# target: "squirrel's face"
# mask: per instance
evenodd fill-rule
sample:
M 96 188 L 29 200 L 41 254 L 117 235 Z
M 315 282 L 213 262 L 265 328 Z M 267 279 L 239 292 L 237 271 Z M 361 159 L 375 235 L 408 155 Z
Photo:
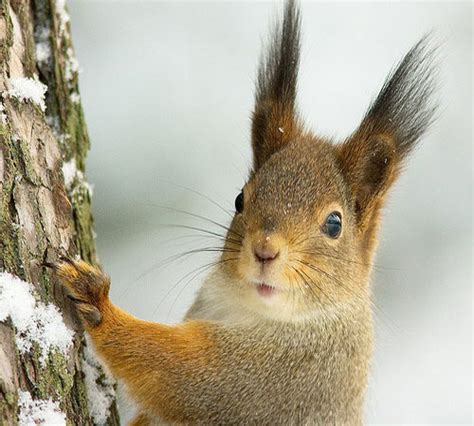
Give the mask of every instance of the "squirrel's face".
M 341 172 L 336 149 L 330 143 L 304 136 L 276 153 L 253 174 L 236 199 L 236 212 L 227 239 L 223 265 L 227 273 L 238 283 L 237 290 L 247 303 L 261 313 L 267 312 L 271 317 L 298 318 L 317 309 L 330 308 L 336 304 L 362 295 L 366 289 L 357 286 L 366 281 L 355 279 L 368 271 L 361 266 L 363 262 L 358 255 L 356 236 L 354 232 L 353 208 L 350 203 L 350 191 Z
M 283 22 L 271 37 L 272 42 L 263 58 L 258 72 L 252 126 L 253 172 L 236 201 L 236 213 L 227 236 L 221 266 L 226 274 L 225 285 L 236 290 L 247 307 L 274 318 L 304 318 L 308 312 L 320 311 L 347 302 L 368 302 L 368 277 L 375 249 L 380 213 L 388 190 L 398 175 L 404 160 L 432 121 L 435 108 L 429 101 L 434 88 L 433 75 L 434 50 L 428 50 L 427 38 L 420 40 L 407 54 L 388 78 L 357 129 L 343 143 L 335 144 L 320 139 L 307 132 L 296 111 L 296 91 L 299 60 L 300 16 L 293 3 L 289 1 Z

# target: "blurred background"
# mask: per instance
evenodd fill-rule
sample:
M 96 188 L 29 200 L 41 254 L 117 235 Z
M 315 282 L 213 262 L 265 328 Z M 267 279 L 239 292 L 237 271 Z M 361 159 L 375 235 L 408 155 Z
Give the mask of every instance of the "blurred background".
M 94 188 L 94 211 L 100 260 L 113 278 L 112 300 L 141 318 L 165 322 L 178 322 L 188 308 L 209 264 L 216 257 L 199 254 L 172 259 L 173 254 L 220 244 L 196 230 L 177 228 L 179 224 L 224 233 L 219 226 L 189 214 L 193 213 L 227 225 L 234 200 L 245 180 L 251 163 L 249 132 L 255 72 L 262 42 L 267 38 L 269 26 L 282 7 L 278 2 L 139 2 L 71 1 L 69 5 L 77 57 L 81 67 L 81 94 L 92 142 L 87 175 Z M 471 423 L 472 383 L 472 82 L 472 4 L 451 2 L 332 3 L 303 2 L 303 47 L 299 97 L 300 108 L 309 125 L 320 134 L 343 138 L 355 128 L 393 65 L 424 34 L 432 29 L 440 48 L 440 117 L 408 164 L 387 205 L 373 280 L 377 314 L 376 346 L 365 415 L 368 423 Z

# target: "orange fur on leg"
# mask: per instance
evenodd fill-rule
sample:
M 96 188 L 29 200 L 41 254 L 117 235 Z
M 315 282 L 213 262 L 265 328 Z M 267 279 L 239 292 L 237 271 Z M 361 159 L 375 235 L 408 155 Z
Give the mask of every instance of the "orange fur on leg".
M 140 320 L 125 312 L 111 303 L 108 297 L 110 282 L 109 278 L 97 268 L 82 261 L 67 260 L 56 266 L 56 270 L 83 320 L 85 328 L 89 332 L 96 350 L 116 377 L 124 380 L 128 389 L 140 406 L 165 419 L 176 422 L 193 420 L 187 416 L 183 417 L 183 392 L 180 392 L 180 386 L 188 381 L 193 372 L 202 370 L 215 363 L 215 349 L 213 351 L 212 326 L 204 322 L 189 321 L 177 326 L 169 326 Z M 136 421 L 144 421 L 144 417 L 140 415 Z

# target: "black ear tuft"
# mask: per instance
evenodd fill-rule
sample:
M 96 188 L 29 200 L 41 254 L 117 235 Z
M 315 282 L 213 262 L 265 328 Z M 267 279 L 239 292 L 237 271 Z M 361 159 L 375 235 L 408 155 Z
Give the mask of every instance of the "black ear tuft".
M 257 76 L 255 103 L 252 126 L 252 144 L 254 152 L 254 163 L 255 169 L 261 166 L 266 159 L 291 140 L 298 127 L 295 108 L 298 72 L 300 56 L 300 32 L 301 22 L 300 11 L 293 0 L 286 1 L 283 21 L 276 24 L 271 36 L 271 43 L 261 60 Z
M 277 22 L 274 30 L 271 36 L 271 43 L 266 53 L 262 56 L 257 78 L 256 95 L 256 103 L 257 105 L 267 101 L 277 101 L 285 104 L 292 109 L 295 104 L 298 72 L 300 57 L 300 33 L 301 21 L 300 12 L 294 1 L 291 0 L 286 3 L 283 21 L 282 23 Z
M 342 169 L 351 186 L 355 209 L 360 223 L 371 217 L 383 203 L 383 197 L 398 175 L 404 160 L 433 121 L 437 107 L 432 98 L 436 88 L 435 80 L 436 76 L 435 58 L 437 49 L 430 48 L 430 36 L 425 36 L 409 51 L 386 80 L 379 94 L 364 117 L 360 126 L 339 148 L 339 155 Z
M 425 35 L 404 57 L 387 78 L 379 94 L 367 112 L 355 136 L 360 137 L 382 134 L 392 138 L 397 148 L 397 153 L 402 157 L 409 153 L 416 145 L 419 139 L 433 122 L 438 105 L 432 100 L 436 87 L 437 68 L 435 64 L 437 48 L 431 48 L 430 35 Z

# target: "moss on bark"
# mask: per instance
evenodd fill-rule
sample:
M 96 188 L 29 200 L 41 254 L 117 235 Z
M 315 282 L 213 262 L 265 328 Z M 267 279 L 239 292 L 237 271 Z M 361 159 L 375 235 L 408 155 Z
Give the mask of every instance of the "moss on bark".
M 96 261 L 90 193 L 87 184 L 80 180 L 84 174 L 89 140 L 82 107 L 78 99 L 79 94 L 77 72 L 68 22 L 58 10 L 55 0 L 0 0 L 0 271 L 7 271 L 34 284 L 37 294 L 44 302 L 55 303 L 61 308 L 66 324 L 77 330 L 79 327 L 59 285 L 43 263 L 57 260 L 61 254 L 78 255 L 89 261 Z M 42 364 L 39 359 L 40 350 L 36 346 L 28 354 L 19 354 L 15 344 L 15 336 L 11 322 L 0 323 L 0 424 L 15 424 L 17 416 L 17 393 L 19 389 L 28 390 L 34 398 L 51 398 L 59 402 L 69 424 L 91 424 L 83 378 L 80 368 L 82 338 L 79 331 L 76 335 L 74 346 L 67 356 L 56 352 L 50 353 L 46 362 Z M 48 87 L 45 114 L 35 103 L 20 101 L 7 95 L 12 79 L 21 77 L 37 78 Z M 79 176 L 70 187 L 66 188 L 61 168 L 65 161 L 75 161 Z M 45 43 L 50 56 L 38 62 L 36 56 L 36 43 Z M 116 406 L 112 405 L 108 424 L 119 424 Z

